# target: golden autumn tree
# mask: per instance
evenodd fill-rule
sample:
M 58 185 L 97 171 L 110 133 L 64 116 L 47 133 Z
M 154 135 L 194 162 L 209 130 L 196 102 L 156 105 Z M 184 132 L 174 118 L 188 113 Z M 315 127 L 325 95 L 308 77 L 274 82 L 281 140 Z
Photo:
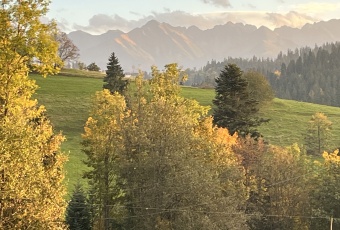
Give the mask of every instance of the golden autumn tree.
M 105 90 L 97 92 L 94 101 L 92 110 L 85 126 L 85 131 L 83 135 L 83 140 L 84 151 L 87 156 L 85 164 L 91 168 L 84 176 L 88 179 L 91 187 L 92 199 L 96 203 L 94 217 L 94 229 L 110 229 L 113 224 L 117 225 L 121 222 L 119 219 L 119 212 L 116 207 L 121 204 L 121 199 L 124 195 L 124 191 L 119 187 L 118 166 L 118 160 L 124 148 L 123 141 L 123 126 L 125 117 L 129 114 L 125 112 L 126 108 L 124 97 L 117 93 L 111 94 L 109 90 Z
M 36 100 L 30 99 L 37 87 L 33 80 L 29 79 L 28 75 L 29 69 L 45 75 L 55 73 L 59 70 L 54 69 L 54 65 L 61 62 L 57 55 L 58 44 L 53 40 L 55 24 L 44 24 L 40 23 L 40 17 L 46 14 L 49 1 L 36 0 L 28 1 L 10 1 L 1 1 L 0 12 L 0 229 L 59 229 L 63 228 L 64 213 L 66 204 L 63 198 L 65 191 L 63 183 L 63 164 L 66 159 L 64 155 L 60 153 L 60 145 L 63 140 L 63 136 L 54 134 L 51 124 L 45 115 L 45 110 L 43 106 L 39 106 Z
M 312 225 L 310 229 L 328 229 L 332 218 L 333 222 L 332 225 L 332 229 L 340 229 L 340 194 L 339 190 L 340 184 L 340 159 L 339 150 L 334 150 L 336 151 L 329 153 L 324 151 L 323 156 L 324 161 L 322 163 L 317 162 L 318 171 L 315 171 L 317 175 L 313 181 L 315 185 L 313 190 L 310 191 L 313 195 L 313 215 L 321 217 L 312 220 Z
M 305 142 L 307 150 L 307 153 L 317 155 L 322 154 L 323 151 L 327 151 L 328 149 L 329 140 L 331 137 L 332 122 L 330 121 L 324 113 L 323 113 L 318 112 L 313 115 L 309 122 L 305 138 Z
M 152 80 L 144 81 L 141 75 L 136 79 L 135 86 L 127 90 L 128 105 L 125 111 L 114 106 L 105 108 L 105 103 L 98 103 L 100 109 L 96 109 L 86 125 L 84 135 L 89 144 L 86 149 L 93 148 L 103 153 L 105 149 L 110 148 L 109 153 L 112 158 L 112 166 L 110 170 L 112 177 L 117 179 L 114 187 L 109 188 L 109 193 L 116 193 L 117 187 L 121 189 L 122 194 L 121 199 L 111 199 L 113 211 L 109 214 L 109 230 L 121 219 L 120 227 L 127 229 L 247 229 L 242 211 L 239 206 L 240 190 L 236 191 L 234 182 L 240 184 L 241 174 L 237 166 L 237 160 L 229 150 L 236 138 L 230 136 L 226 130 L 220 132 L 212 128 L 212 119 L 203 124 L 201 120 L 207 113 L 208 108 L 200 106 L 197 102 L 181 97 L 179 83 L 182 76 L 177 64 L 168 64 L 163 72 L 154 67 L 152 69 Z M 210 136 L 203 137 L 199 135 L 200 130 L 205 130 L 205 125 L 213 129 L 212 134 L 216 138 L 209 146 L 214 149 L 205 156 L 206 147 L 204 143 Z M 110 114 L 101 125 L 96 117 L 96 126 L 91 125 L 93 118 L 102 114 Z M 93 162 L 92 167 L 96 168 L 103 163 L 103 159 L 95 158 L 88 159 Z M 122 96 L 105 94 L 107 101 L 116 100 Z M 105 178 L 103 174 L 99 174 L 96 178 L 101 181 Z M 102 190 L 97 192 L 104 194 L 108 193 Z M 109 142 L 108 136 L 112 138 Z

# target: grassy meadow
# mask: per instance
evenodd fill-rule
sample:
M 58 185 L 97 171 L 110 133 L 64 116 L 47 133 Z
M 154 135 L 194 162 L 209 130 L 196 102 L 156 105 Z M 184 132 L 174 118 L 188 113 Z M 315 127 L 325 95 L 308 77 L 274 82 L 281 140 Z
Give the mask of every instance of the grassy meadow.
M 57 76 L 50 76 L 46 78 L 35 75 L 30 75 L 36 82 L 39 87 L 35 96 L 41 104 L 46 107 L 47 113 L 53 124 L 56 132 L 60 131 L 65 135 L 67 140 L 62 144 L 62 150 L 69 155 L 69 160 L 66 165 L 68 187 L 70 191 L 75 183 L 81 178 L 82 174 L 86 169 L 82 162 L 85 157 L 81 150 L 81 134 L 83 131 L 83 127 L 87 119 L 91 103 L 91 99 L 95 92 L 102 89 L 102 78 L 98 75 L 94 76 L 63 73 Z M 303 143 L 303 136 L 306 131 L 307 125 L 312 115 L 316 112 L 323 112 L 328 116 L 329 120 L 333 122 L 333 137 L 331 141 L 332 148 L 340 146 L 337 138 L 340 137 L 340 108 L 280 99 L 275 98 L 272 103 L 261 111 L 261 116 L 265 118 L 269 118 L 271 122 L 262 125 L 259 129 L 269 143 L 277 145 L 286 146 L 296 142 Z M 203 89 L 184 87 L 182 89 L 182 95 L 187 98 L 196 99 L 201 105 L 210 105 L 215 93 L 213 89 Z

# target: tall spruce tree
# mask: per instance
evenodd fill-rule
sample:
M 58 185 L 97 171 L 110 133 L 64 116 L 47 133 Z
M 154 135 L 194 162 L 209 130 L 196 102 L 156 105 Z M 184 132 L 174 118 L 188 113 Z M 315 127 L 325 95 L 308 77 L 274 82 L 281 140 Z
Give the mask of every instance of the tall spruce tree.
M 249 134 L 253 137 L 259 137 L 260 135 L 256 129 L 262 122 L 269 121 L 258 117 L 257 118 L 258 106 L 258 101 L 251 98 L 248 89 L 248 83 L 246 79 L 242 77 L 242 72 L 238 66 L 234 64 L 228 64 L 221 72 L 218 78 L 215 80 L 217 84 L 215 88 L 216 96 L 212 103 L 216 106 L 213 112 L 213 119 L 215 126 L 227 128 L 231 134 L 237 133 L 242 136 L 245 136 Z
M 113 51 L 110 57 L 107 66 L 106 75 L 104 78 L 104 83 L 103 87 L 104 89 L 108 89 L 111 93 L 112 94 L 115 92 L 122 94 L 126 88 L 128 81 L 123 79 L 125 75 L 124 74 L 123 70 L 120 65 L 117 57 L 116 57 L 114 52 Z

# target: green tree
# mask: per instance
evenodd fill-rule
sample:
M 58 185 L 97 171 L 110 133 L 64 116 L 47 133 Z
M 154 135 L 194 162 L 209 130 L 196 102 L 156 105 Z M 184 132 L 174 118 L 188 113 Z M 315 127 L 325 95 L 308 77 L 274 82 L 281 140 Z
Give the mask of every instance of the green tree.
M 322 154 L 322 151 L 327 151 L 328 149 L 329 138 L 331 137 L 332 122 L 328 120 L 327 116 L 323 113 L 317 112 L 312 117 L 309 122 L 306 135 L 305 138 L 305 144 L 307 149 L 307 153 L 319 155 Z
M 243 76 L 246 80 L 248 83 L 248 87 L 249 97 L 258 101 L 258 104 L 259 108 L 269 104 L 274 98 L 274 93 L 269 83 L 263 74 L 260 73 L 255 71 L 248 71 L 243 74 Z
M 117 175 L 118 166 L 117 161 L 123 148 L 124 148 L 122 138 L 123 131 L 122 129 L 126 107 L 124 97 L 116 93 L 112 96 L 108 90 L 104 90 L 96 93 L 96 95 L 90 115 L 86 123 L 83 138 L 84 151 L 87 156 L 85 164 L 92 169 L 84 174 L 85 178 L 89 179 L 89 182 L 92 189 L 92 201 L 97 204 L 94 222 L 94 226 L 100 229 L 111 229 L 112 223 L 119 223 L 119 209 L 120 199 L 125 195 L 119 184 L 119 178 Z
M 97 65 L 95 62 L 93 62 L 87 66 L 86 69 L 90 71 L 96 71 L 96 72 L 100 71 L 100 67 L 98 66 Z
M 331 153 L 324 152 L 322 156 L 324 160 L 323 164 L 317 163 L 317 167 L 318 171 L 316 171 L 317 175 L 314 179 L 313 182 L 315 185 L 314 189 L 310 191 L 313 195 L 313 212 L 314 216 L 319 216 L 324 218 L 312 220 L 312 229 L 328 229 L 330 224 L 330 218 L 333 217 L 334 219 L 332 229 L 340 229 L 340 223 L 339 221 L 340 217 L 340 198 L 339 194 L 340 178 L 340 160 L 339 151 L 337 150 Z
M 72 194 L 71 199 L 68 204 L 66 212 L 66 222 L 68 225 L 70 230 L 91 230 L 91 222 L 90 207 L 87 201 L 86 195 L 80 183 L 77 183 Z
M 56 31 L 55 24 L 42 24 L 39 19 L 46 14 L 49 1 L 1 1 L 0 10 L 0 150 L 0 229 L 64 229 L 64 215 L 66 204 L 63 198 L 65 194 L 63 167 L 66 157 L 60 153 L 60 145 L 64 138 L 61 134 L 53 134 L 53 128 L 46 116 L 44 107 L 38 105 L 37 101 L 31 99 L 37 86 L 28 76 L 29 67 L 45 76 L 49 74 L 57 73 L 59 69 L 55 69 L 55 64 L 61 64 L 57 51 L 58 45 L 55 41 L 54 36 Z
M 77 60 L 76 65 L 77 65 L 79 70 L 86 70 L 86 64 L 82 62 L 78 61 Z
M 106 75 L 104 78 L 104 83 L 103 87 L 104 89 L 108 89 L 112 94 L 115 92 L 122 94 L 125 90 L 127 86 L 128 81 L 123 79 L 125 76 L 123 70 L 119 64 L 118 58 L 116 57 L 114 52 L 113 51 L 110 57 L 107 66 Z
M 254 137 L 260 136 L 259 132 L 255 128 L 267 120 L 257 117 L 258 107 L 258 101 L 250 97 L 247 80 L 242 77 L 242 71 L 234 64 L 227 64 L 224 69 L 216 80 L 215 80 L 217 84 L 215 89 L 216 95 L 213 101 L 215 107 L 213 111 L 214 123 L 216 126 L 227 128 L 231 134 L 237 133 L 242 136 L 250 134 Z

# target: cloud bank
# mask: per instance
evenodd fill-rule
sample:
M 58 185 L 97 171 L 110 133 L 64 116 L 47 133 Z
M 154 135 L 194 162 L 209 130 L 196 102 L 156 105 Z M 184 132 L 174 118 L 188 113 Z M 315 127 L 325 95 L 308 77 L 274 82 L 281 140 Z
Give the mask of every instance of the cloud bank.
M 310 16 L 292 11 L 286 14 L 272 13 L 252 11 L 246 12 L 225 12 L 202 14 L 192 14 L 182 11 L 172 11 L 166 10 L 163 12 L 152 12 L 151 15 L 142 17 L 138 20 L 128 20 L 116 14 L 112 16 L 103 14 L 99 14 L 95 15 L 91 18 L 86 26 L 75 24 L 71 26 L 65 21 L 63 22 L 59 22 L 60 27 L 65 31 L 67 27 L 69 31 L 80 30 L 93 34 L 101 34 L 106 32 L 109 30 L 120 30 L 124 32 L 128 32 L 133 29 L 144 25 L 151 20 L 168 23 L 174 26 L 180 26 L 189 27 L 194 25 L 203 30 L 212 28 L 217 25 L 222 25 L 228 22 L 248 24 L 254 25 L 258 27 L 263 26 L 273 29 L 286 25 L 292 27 L 299 28 L 308 23 L 312 23 L 321 20 Z

